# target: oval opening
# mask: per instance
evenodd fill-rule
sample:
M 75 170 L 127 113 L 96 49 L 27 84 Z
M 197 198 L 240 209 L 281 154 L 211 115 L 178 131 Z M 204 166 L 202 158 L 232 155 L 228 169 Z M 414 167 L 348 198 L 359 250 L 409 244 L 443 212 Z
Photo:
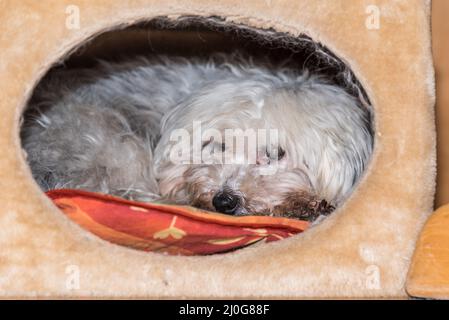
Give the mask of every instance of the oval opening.
M 94 201 L 98 206 L 107 203 L 109 212 L 126 207 L 128 225 L 113 225 L 118 219 L 96 212 L 96 222 L 122 233 L 134 232 L 137 226 L 152 224 L 144 216 L 149 212 L 160 212 L 151 218 L 163 224 L 150 234 L 143 232 L 131 236 L 165 244 L 165 249 L 153 250 L 151 246 L 131 245 L 126 241 L 118 243 L 141 249 L 179 254 L 206 254 L 230 251 L 262 240 L 274 241 L 302 231 L 308 226 L 319 222 L 347 199 L 356 187 L 369 161 L 373 147 L 373 113 L 368 96 L 349 66 L 328 49 L 305 35 L 295 36 L 273 30 L 261 30 L 224 21 L 215 17 L 183 17 L 176 20 L 161 17 L 124 28 L 105 32 L 81 45 L 52 67 L 37 85 L 23 116 L 21 139 L 34 177 L 43 190 L 74 189 L 110 194 L 132 200 L 188 205 L 222 213 L 209 221 L 197 210 L 165 211 L 159 206 L 148 207 L 88 194 L 52 191 L 55 203 L 61 208 L 83 211 Z M 209 129 L 219 129 L 208 135 L 201 131 L 199 145 L 200 163 L 195 163 L 195 138 L 190 136 L 189 163 L 173 161 L 171 150 L 181 145 L 183 131 L 194 136 L 195 121 Z M 244 136 L 244 163 L 238 162 L 238 133 L 226 142 L 225 129 L 257 129 L 255 140 Z M 183 247 L 178 245 L 191 234 L 192 230 L 202 231 L 193 250 L 189 239 Z M 168 138 L 175 130 L 181 130 L 176 141 Z M 229 151 L 230 140 L 237 142 Z M 204 153 L 212 163 L 203 160 Z

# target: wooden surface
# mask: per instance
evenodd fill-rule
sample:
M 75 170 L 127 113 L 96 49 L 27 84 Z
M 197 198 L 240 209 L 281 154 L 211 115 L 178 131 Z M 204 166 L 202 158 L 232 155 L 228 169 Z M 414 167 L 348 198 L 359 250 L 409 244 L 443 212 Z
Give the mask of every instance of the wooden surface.
M 436 207 L 449 203 L 449 18 L 449 0 L 433 0 L 432 17 L 434 64 L 435 64 L 436 74 L 437 103 L 436 108 L 436 116 L 438 136 L 438 167 L 437 182 Z
M 449 299 L 449 204 L 437 210 L 427 223 L 419 239 L 409 272 L 407 284 L 407 291 L 410 295 L 415 297 Z

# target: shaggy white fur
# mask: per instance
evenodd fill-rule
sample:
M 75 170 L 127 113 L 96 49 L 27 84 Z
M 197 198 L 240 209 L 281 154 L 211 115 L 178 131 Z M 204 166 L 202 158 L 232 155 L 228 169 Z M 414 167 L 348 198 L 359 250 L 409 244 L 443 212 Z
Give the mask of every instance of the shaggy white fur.
M 267 63 L 256 63 L 239 55 L 215 55 L 206 60 L 175 57 L 139 58 L 122 64 L 102 62 L 98 68 L 55 72 L 39 86 L 26 114 L 22 135 L 23 143 L 34 176 L 43 189 L 72 188 L 91 190 L 143 201 L 160 201 L 191 205 L 230 214 L 264 214 L 290 216 L 312 220 L 339 205 L 348 196 L 364 169 L 372 150 L 372 141 L 369 110 L 343 89 L 318 76 L 275 67 Z M 278 132 L 279 140 L 262 139 L 260 135 L 253 142 L 246 132 Z M 240 161 L 249 157 L 247 148 L 237 148 L 237 141 L 242 131 L 247 146 L 254 147 L 254 161 Z M 186 152 L 188 161 L 175 161 L 173 156 L 180 147 Z M 196 123 L 201 125 L 200 146 L 195 148 Z M 234 137 L 229 141 L 227 132 L 234 129 Z M 187 134 L 187 141 L 179 133 Z M 205 154 L 212 160 L 204 161 Z

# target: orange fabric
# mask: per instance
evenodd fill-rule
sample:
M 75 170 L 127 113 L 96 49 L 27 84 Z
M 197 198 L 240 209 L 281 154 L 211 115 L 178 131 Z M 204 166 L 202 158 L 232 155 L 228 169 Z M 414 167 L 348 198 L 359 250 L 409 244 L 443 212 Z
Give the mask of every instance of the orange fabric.
M 234 217 L 216 213 L 206 212 L 190 207 L 134 202 L 107 195 L 77 190 L 65 190 L 53 190 L 46 193 L 60 209 L 70 218 L 84 228 L 103 239 L 113 243 L 145 251 L 160 252 L 177 255 L 203 255 L 224 252 L 250 245 L 260 241 L 269 242 L 279 240 L 304 231 L 309 226 L 308 222 L 284 218 L 261 216 L 252 216 Z
M 449 204 L 436 210 L 426 223 L 417 242 L 416 249 L 410 267 L 407 280 L 407 291 L 411 296 L 425 298 L 430 298 L 449 299 L 449 208 Z

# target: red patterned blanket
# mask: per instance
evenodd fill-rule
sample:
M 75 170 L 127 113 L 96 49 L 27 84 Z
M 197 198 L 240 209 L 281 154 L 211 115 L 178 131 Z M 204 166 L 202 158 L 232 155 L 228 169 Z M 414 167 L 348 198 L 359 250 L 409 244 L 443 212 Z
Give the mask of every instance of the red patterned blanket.
M 236 217 L 215 213 L 206 212 L 190 207 L 134 202 L 107 195 L 77 190 L 53 190 L 46 193 L 59 208 L 70 218 L 84 228 L 101 238 L 110 242 L 140 250 L 178 255 L 203 255 L 224 252 L 243 247 L 262 241 L 269 242 L 279 240 L 304 231 L 309 226 L 308 222 L 284 218 L 261 216 L 248 216 Z

